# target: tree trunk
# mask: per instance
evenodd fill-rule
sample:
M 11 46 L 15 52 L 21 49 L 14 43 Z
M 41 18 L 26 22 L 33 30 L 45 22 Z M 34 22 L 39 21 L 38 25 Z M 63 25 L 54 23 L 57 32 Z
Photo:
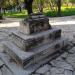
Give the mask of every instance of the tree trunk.
M 1 6 L 0 8 L 0 20 L 3 19 L 2 17 L 1 10 Z
M 57 2 L 58 12 L 58 16 L 61 16 L 61 0 L 58 0 Z
M 32 13 L 33 13 L 32 7 L 33 1 L 34 0 L 24 0 L 25 8 L 27 11 L 28 15 Z
M 40 12 L 43 12 L 43 2 L 44 1 L 40 0 L 39 9 Z
M 19 6 L 19 12 L 22 12 L 21 6 Z

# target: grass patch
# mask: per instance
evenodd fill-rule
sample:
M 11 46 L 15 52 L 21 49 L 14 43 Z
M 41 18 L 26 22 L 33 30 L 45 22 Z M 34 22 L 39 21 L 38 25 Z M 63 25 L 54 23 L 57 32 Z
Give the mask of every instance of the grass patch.
M 7 12 L 6 14 L 2 14 L 6 17 L 12 17 L 19 18 L 23 18 L 27 16 L 27 14 L 26 10 L 22 10 L 22 12 Z M 74 7 L 70 8 L 72 7 L 62 7 L 61 10 L 62 8 L 61 16 L 68 16 L 75 15 L 75 5 Z M 56 17 L 57 15 L 57 11 L 45 10 L 44 8 L 44 14 L 47 16 L 52 17 Z M 37 12 L 35 9 L 34 12 Z

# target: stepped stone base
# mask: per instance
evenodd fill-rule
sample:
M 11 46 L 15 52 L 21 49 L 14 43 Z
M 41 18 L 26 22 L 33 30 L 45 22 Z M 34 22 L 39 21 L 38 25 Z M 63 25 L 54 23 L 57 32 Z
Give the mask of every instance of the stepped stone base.
M 3 43 L 4 47 L 4 49 L 5 53 L 0 53 L 0 59 L 2 60 L 12 73 L 14 75 L 30 75 L 34 72 L 41 66 L 49 62 L 50 62 L 51 59 L 57 56 L 55 54 L 58 52 L 62 52 L 64 48 L 66 48 L 68 44 L 68 40 L 64 38 L 61 37 L 61 29 L 56 29 L 51 27 L 49 23 L 49 19 L 45 16 L 43 14 L 39 13 L 40 14 L 32 14 L 28 16 L 30 17 L 27 17 L 22 23 L 21 21 L 20 30 L 14 31 L 13 31 L 11 35 L 10 34 L 11 39 L 10 41 L 6 41 Z
M 54 29 L 53 27 L 53 29 L 42 32 L 41 32 L 37 34 L 29 35 L 25 35 L 19 32 L 20 31 L 12 32 L 12 33 L 11 37 L 13 42 L 19 47 L 23 50 L 26 51 L 28 51 L 39 46 L 43 45 L 47 43 L 51 43 L 58 38 L 62 37 L 61 36 L 61 29 Z
M 32 64 L 38 63 L 46 58 L 50 55 L 56 52 L 57 51 L 61 50 L 63 48 L 67 45 L 67 40 L 62 38 L 61 38 L 57 40 L 51 44 L 49 43 L 44 45 L 32 50 L 29 52 L 24 52 L 21 50 L 19 49 L 21 48 L 19 48 L 11 42 L 5 42 L 4 45 L 5 50 L 4 48 L 5 52 L 7 52 L 7 54 L 11 56 L 17 63 L 19 63 L 24 67 L 26 67 Z

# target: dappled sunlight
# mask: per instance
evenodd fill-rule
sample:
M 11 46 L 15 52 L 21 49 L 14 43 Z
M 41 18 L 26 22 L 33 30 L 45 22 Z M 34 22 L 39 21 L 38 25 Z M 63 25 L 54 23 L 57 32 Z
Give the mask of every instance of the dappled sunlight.
M 63 21 L 59 22 L 49 23 L 52 25 L 65 25 L 63 24 L 68 25 L 70 24 L 71 26 L 72 24 L 75 25 L 75 21 Z
M 7 28 L 14 27 L 19 27 L 20 26 L 20 22 L 12 22 L 10 23 L 5 23 L 1 24 L 3 23 L 0 24 L 0 28 L 4 28 L 2 27 L 6 28 L 5 27 Z

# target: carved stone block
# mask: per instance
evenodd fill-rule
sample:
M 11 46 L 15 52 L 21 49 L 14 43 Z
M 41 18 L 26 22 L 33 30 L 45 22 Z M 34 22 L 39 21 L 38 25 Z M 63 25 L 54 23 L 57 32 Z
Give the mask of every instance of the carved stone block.
M 42 14 L 35 14 L 37 15 L 34 14 L 32 15 L 31 15 L 23 21 L 20 23 L 20 31 L 25 34 L 30 34 L 39 32 L 44 31 L 50 29 L 51 29 L 51 25 L 49 23 L 49 19 L 45 16 Z
M 61 36 L 61 30 L 59 29 L 50 29 L 52 30 L 45 31 L 37 34 L 31 35 L 26 35 L 22 34 L 19 32 L 13 32 L 11 36 L 12 37 L 12 41 L 19 47 L 23 50 L 26 51 L 30 50 L 37 47 L 47 43 L 51 43 L 52 42 L 58 38 L 62 37 Z

